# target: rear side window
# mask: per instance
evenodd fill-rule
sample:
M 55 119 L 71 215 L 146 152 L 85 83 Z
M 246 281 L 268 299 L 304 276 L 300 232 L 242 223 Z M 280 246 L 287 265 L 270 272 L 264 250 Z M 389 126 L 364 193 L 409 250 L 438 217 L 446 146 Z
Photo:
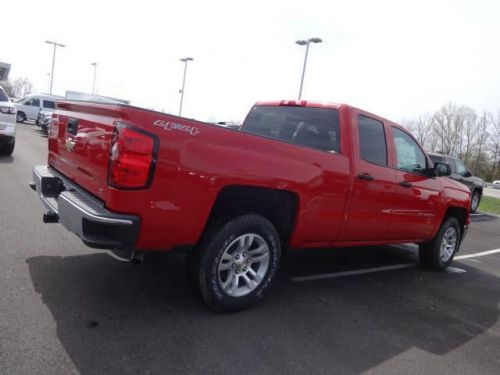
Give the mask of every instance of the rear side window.
M 44 108 L 55 109 L 55 102 L 53 101 L 44 100 L 43 102 L 43 106 Z
M 2 88 L 0 88 L 0 102 L 8 102 L 9 100 L 8 96 L 6 94 Z
M 256 106 L 251 110 L 244 123 L 242 130 L 245 132 L 272 138 L 309 147 L 324 151 L 340 153 L 340 131 L 338 110 L 332 109 L 302 107 L 284 106 Z
M 360 148 L 360 154 L 362 159 L 371 163 L 382 165 L 387 165 L 387 150 L 385 133 L 383 123 L 377 120 L 362 115 L 358 115 L 359 142 Z
M 404 171 L 419 173 L 424 171 L 426 167 L 426 158 L 423 152 L 415 140 L 407 133 L 397 128 L 393 127 L 392 130 L 397 159 L 397 168 Z

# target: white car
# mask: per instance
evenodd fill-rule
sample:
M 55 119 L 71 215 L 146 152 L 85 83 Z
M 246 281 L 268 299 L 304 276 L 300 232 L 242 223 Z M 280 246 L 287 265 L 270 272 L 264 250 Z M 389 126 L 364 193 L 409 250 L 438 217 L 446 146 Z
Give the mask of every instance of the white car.
M 45 95 L 32 94 L 18 100 L 15 104 L 17 111 L 17 121 L 22 123 L 27 120 L 38 120 L 38 115 L 41 110 L 52 112 L 55 110 L 55 104 L 56 100 L 61 99 L 61 97 Z
M 14 149 L 15 144 L 16 126 L 16 109 L 13 103 L 9 99 L 4 90 L 0 86 L 0 155 L 11 155 Z
M 493 185 L 500 185 L 500 180 L 495 180 L 494 182 L 493 180 Z

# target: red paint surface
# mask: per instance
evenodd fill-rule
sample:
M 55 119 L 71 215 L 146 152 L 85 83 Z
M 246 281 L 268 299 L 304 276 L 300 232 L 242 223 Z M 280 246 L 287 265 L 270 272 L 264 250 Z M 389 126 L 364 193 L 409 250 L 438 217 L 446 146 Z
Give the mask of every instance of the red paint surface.
M 176 246 L 196 243 L 204 228 L 216 197 L 223 188 L 234 185 L 256 186 L 290 191 L 299 198 L 299 206 L 291 243 L 292 247 L 305 247 L 367 245 L 428 240 L 434 236 L 448 207 L 459 207 L 469 211 L 470 192 L 467 188 L 447 178 L 430 178 L 397 170 L 391 132 L 392 122 L 346 105 L 326 104 L 302 101 L 294 105 L 338 109 L 340 117 L 341 153 L 333 154 L 187 119 L 127 106 L 66 102 L 59 103 L 49 138 L 49 164 L 105 203 L 109 210 L 141 216 L 141 228 L 136 248 L 147 250 L 168 250 Z M 107 187 L 107 174 L 110 144 L 115 121 L 120 121 L 157 135 L 160 139 L 157 162 L 151 186 L 147 189 L 128 191 Z M 383 167 L 366 162 L 359 157 L 356 114 L 364 114 L 384 123 L 388 144 L 389 166 Z M 80 119 L 77 135 L 67 134 L 66 128 L 69 117 Z M 358 180 L 356 175 L 369 172 L 376 180 L 370 181 Z M 412 182 L 413 188 L 402 188 L 398 183 L 404 180 Z M 257 105 L 286 105 L 290 102 L 264 102 Z M 74 147 L 67 146 L 68 140 L 74 143 Z

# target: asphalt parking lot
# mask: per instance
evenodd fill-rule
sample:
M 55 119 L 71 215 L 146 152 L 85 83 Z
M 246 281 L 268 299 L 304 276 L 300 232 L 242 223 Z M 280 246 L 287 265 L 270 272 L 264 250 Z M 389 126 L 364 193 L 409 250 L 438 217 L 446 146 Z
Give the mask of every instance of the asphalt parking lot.
M 414 246 L 302 251 L 290 254 L 284 261 L 277 283 L 265 300 L 250 311 L 221 316 L 208 310 L 190 289 L 184 276 L 184 257 L 180 254 L 148 256 L 140 266 L 117 260 L 104 251 L 89 249 L 59 225 L 44 225 L 41 220 L 43 210 L 36 195 L 28 186 L 33 165 L 46 163 L 46 139 L 33 124 L 19 125 L 16 147 L 13 156 L 0 158 L 0 374 L 235 374 L 435 374 L 499 374 L 500 363 L 500 218 L 482 214 L 475 215 L 461 252 L 449 272 L 437 273 L 418 268 Z

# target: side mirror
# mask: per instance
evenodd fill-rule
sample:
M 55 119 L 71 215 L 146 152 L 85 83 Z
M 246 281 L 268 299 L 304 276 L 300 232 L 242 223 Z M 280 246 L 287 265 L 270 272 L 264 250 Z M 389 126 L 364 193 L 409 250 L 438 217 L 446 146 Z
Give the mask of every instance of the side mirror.
M 438 161 L 434 162 L 434 170 L 437 176 L 450 176 L 451 174 L 451 167 L 448 163 L 442 162 L 436 162 Z
M 464 173 L 464 177 L 471 177 L 472 175 L 473 174 L 469 171 L 467 171 Z

